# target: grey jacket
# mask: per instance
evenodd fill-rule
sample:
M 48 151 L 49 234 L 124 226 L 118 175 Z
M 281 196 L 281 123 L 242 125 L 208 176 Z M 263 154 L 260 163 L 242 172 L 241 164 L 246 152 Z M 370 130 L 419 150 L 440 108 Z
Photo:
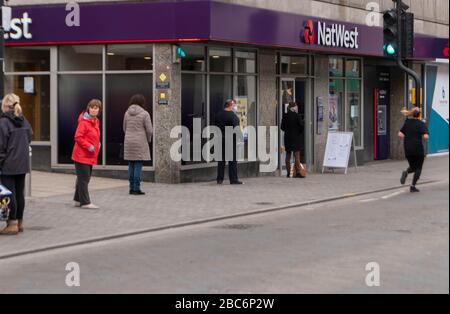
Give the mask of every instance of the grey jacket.
M 131 105 L 125 114 L 123 124 L 123 129 L 125 134 L 124 149 L 124 159 L 128 161 L 146 161 L 151 160 L 149 144 L 152 138 L 153 128 L 150 116 L 148 112 L 138 105 Z
M 32 139 L 32 135 L 33 133 L 30 125 L 24 116 L 18 117 L 11 112 L 6 113 L 2 113 L 0 117 L 0 173 L 3 175 L 19 175 L 29 173 L 30 171 L 29 145 Z

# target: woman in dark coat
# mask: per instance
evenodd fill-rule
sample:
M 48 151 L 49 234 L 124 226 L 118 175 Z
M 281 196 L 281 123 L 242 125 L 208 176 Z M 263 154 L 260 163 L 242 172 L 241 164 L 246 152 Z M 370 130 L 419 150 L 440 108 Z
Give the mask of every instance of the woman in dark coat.
M 290 102 L 288 108 L 288 112 L 283 116 L 281 126 L 282 131 L 284 131 L 284 139 L 286 154 L 286 161 L 287 177 L 291 176 L 290 175 L 291 167 L 291 156 L 294 152 L 295 163 L 296 177 L 300 177 L 299 175 L 301 166 L 300 155 L 301 146 L 304 129 L 304 124 L 298 112 L 298 107 L 296 103 Z
M 425 157 L 425 151 L 423 145 L 422 140 L 428 140 L 429 136 L 426 124 L 420 120 L 420 109 L 416 107 L 409 111 L 404 112 L 408 117 L 398 135 L 402 139 L 404 140 L 404 146 L 405 156 L 408 161 L 409 165 L 408 169 L 402 172 L 401 180 L 401 184 L 405 184 L 408 173 L 414 173 L 413 181 L 410 187 L 410 192 L 420 192 L 416 187 L 416 184 L 420 177 Z

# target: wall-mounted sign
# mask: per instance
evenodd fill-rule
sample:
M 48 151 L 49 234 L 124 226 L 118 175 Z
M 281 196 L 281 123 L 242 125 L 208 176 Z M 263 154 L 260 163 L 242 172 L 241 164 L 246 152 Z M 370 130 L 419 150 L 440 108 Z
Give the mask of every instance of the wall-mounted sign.
M 160 90 L 162 91 L 158 91 L 158 105 L 168 105 L 168 99 L 169 99 L 168 95 L 168 91 L 166 90 Z
M 34 94 L 35 91 L 34 86 L 34 78 L 32 77 L 24 77 L 24 92 L 28 94 Z
M 304 43 L 311 45 L 316 44 L 320 46 L 325 46 L 329 47 L 338 48 L 359 49 L 359 43 L 358 38 L 359 36 L 358 27 L 353 27 L 355 28 L 349 30 L 345 24 L 334 23 L 329 25 L 325 22 L 318 21 L 315 23 L 311 20 L 309 20 L 305 23 L 303 35 L 303 39 Z M 315 29 L 314 24 L 317 24 L 316 28 Z M 317 34 L 315 33 L 317 28 Z
M 158 79 L 156 83 L 156 89 L 169 89 L 170 87 L 170 81 L 168 79 L 167 75 L 165 73 L 161 73 L 158 78 Z
M 322 132 L 324 117 L 324 109 L 323 98 L 321 97 L 317 97 L 317 103 L 316 101 L 317 111 L 317 129 L 316 133 L 321 136 Z
M 29 39 L 33 38 L 33 37 L 30 31 L 30 24 L 32 24 L 32 20 L 27 12 L 24 12 L 20 18 L 14 18 L 8 17 L 10 18 L 9 27 L 9 31 L 5 32 L 4 35 L 4 39 L 20 40 L 21 39 Z

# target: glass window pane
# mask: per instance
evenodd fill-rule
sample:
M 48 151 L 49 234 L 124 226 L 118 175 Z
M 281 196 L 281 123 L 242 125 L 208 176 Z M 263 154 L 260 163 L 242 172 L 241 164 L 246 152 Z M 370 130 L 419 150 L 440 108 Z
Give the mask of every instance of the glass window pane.
M 102 75 L 60 75 L 58 79 L 58 163 L 65 164 L 73 164 L 71 158 L 74 142 L 74 137 L 80 113 L 84 111 L 88 102 L 94 98 L 102 100 Z M 99 165 L 102 161 L 101 152 L 99 158 Z
M 354 133 L 355 142 L 355 146 L 361 146 L 361 84 L 360 80 L 347 80 L 347 101 L 348 107 L 347 114 L 348 124 L 347 131 L 350 131 Z
M 343 105 L 344 97 L 344 80 L 333 79 L 335 80 L 330 80 L 329 87 L 329 130 L 335 130 L 344 131 L 344 117 L 343 113 L 344 109 Z
M 124 141 L 123 122 L 124 115 L 128 108 L 129 102 L 131 97 L 136 94 L 142 94 L 146 100 L 146 109 L 152 118 L 153 106 L 152 74 L 115 74 L 106 76 L 106 99 L 105 103 L 106 141 L 105 147 L 106 151 L 106 165 L 116 165 L 127 164 L 127 162 L 119 158 L 120 148 Z M 144 166 L 152 166 L 152 161 L 144 162 Z M 152 155 L 152 145 L 150 144 L 150 154 Z
M 281 59 L 281 70 L 282 74 L 307 74 L 307 60 L 308 60 L 306 56 L 282 56 Z
M 210 125 L 215 125 L 215 115 L 224 109 L 224 105 L 226 100 L 232 98 L 232 76 L 212 75 L 210 77 Z
M 209 55 L 210 71 L 213 72 L 231 72 L 232 70 L 231 50 L 229 49 L 222 49 L 214 48 L 209 50 Z
M 360 77 L 360 60 L 346 60 L 346 76 L 349 77 Z
M 239 73 L 256 73 L 256 53 L 253 52 L 237 51 L 235 53 L 235 70 Z
M 343 69 L 344 67 L 344 63 L 343 58 L 335 57 L 330 57 L 329 60 L 329 76 L 339 77 L 343 77 L 344 75 Z
M 33 130 L 33 141 L 50 141 L 50 78 L 48 75 L 38 76 L 27 76 L 21 75 L 19 76 L 5 76 L 5 87 L 8 92 L 12 92 L 19 96 L 24 115 L 30 123 Z
M 238 107 L 237 114 L 240 120 L 240 125 L 243 132 L 245 144 L 245 159 L 249 158 L 248 157 L 248 134 L 246 130 L 246 126 L 250 126 L 257 127 L 256 117 L 257 105 L 256 101 L 257 97 L 256 92 L 256 76 L 237 76 L 237 94 L 235 98 Z
M 182 49 L 186 52 L 186 57 L 182 59 L 182 70 L 189 71 L 206 71 L 205 51 L 205 47 L 203 46 L 185 45 L 181 45 Z
M 102 70 L 102 53 L 103 49 L 101 45 L 78 45 L 74 46 L 58 46 L 59 63 L 58 61 L 60 71 L 91 71 Z
M 50 49 L 47 47 L 7 47 L 6 50 L 6 72 L 15 72 L 46 71 L 50 71 Z
M 201 133 L 207 125 L 207 115 L 206 92 L 206 76 L 199 74 L 182 74 L 182 125 L 188 128 L 190 133 L 190 157 L 189 161 L 183 159 L 183 164 L 190 164 L 200 162 L 200 160 L 194 160 L 193 139 L 196 138 L 201 138 L 202 148 L 207 139 L 203 139 Z M 199 121 L 200 129 L 194 129 L 194 121 Z
M 111 45 L 107 46 L 107 70 L 153 70 L 153 45 L 149 44 L 125 44 L 123 45 Z

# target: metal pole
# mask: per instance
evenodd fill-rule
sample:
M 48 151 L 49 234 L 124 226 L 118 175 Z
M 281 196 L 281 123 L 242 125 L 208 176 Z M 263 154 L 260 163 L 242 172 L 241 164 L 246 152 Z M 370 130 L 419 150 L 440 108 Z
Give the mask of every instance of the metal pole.
M 31 178 L 32 180 L 32 148 L 33 147 L 29 146 L 29 165 L 30 171 L 27 175 L 26 173 L 25 191 L 25 196 L 27 197 L 31 197 L 32 191 Z
M 402 33 L 403 32 L 402 25 L 403 25 L 402 20 L 403 16 L 402 15 L 402 4 L 403 6 L 402 0 L 396 0 L 396 8 L 398 23 L 397 22 L 398 44 L 397 63 L 401 70 L 402 70 L 413 77 L 415 81 L 416 86 L 415 101 L 415 105 L 420 107 L 421 101 L 420 103 L 421 80 L 420 76 L 413 70 L 409 68 L 403 64 L 402 56 L 403 52 Z

